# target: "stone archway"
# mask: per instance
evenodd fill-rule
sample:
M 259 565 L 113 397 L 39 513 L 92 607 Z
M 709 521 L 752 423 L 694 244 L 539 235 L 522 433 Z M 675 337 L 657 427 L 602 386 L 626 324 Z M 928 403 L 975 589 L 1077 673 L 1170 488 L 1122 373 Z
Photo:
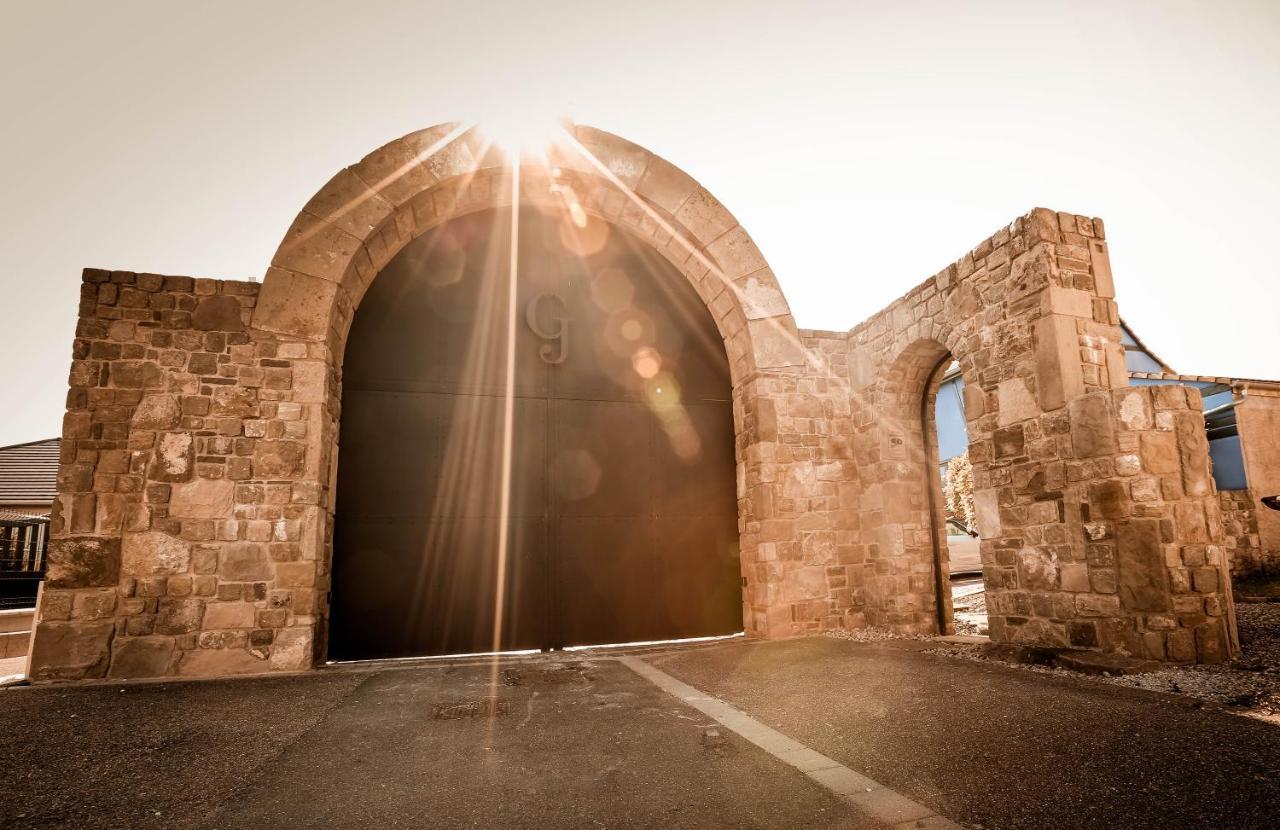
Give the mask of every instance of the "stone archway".
M 512 204 L 514 168 L 519 170 L 520 204 L 565 206 L 569 201 L 585 214 L 630 232 L 664 256 L 692 285 L 713 316 L 728 355 L 733 390 L 739 502 L 750 499 L 753 436 L 745 429 L 743 396 L 746 381 L 762 372 L 785 371 L 802 363 L 802 350 L 795 322 L 771 270 L 745 230 L 714 197 L 678 168 L 632 143 L 598 130 L 579 126 L 540 158 L 523 157 L 518 168 L 476 131 L 444 124 L 393 141 L 337 174 L 307 203 L 289 228 L 264 279 L 251 324 L 264 337 L 278 340 L 290 354 L 305 358 L 292 360 L 295 400 L 307 400 L 310 437 L 303 474 L 316 491 L 322 506 L 301 556 L 316 562 L 316 592 L 322 596 L 329 588 L 342 357 L 353 316 L 375 275 L 410 241 L 445 222 L 463 215 Z M 742 562 L 755 562 L 754 537 L 743 534 Z M 743 565 L 745 596 L 758 577 L 754 569 Z M 317 623 L 324 626 L 326 606 L 316 603 Z M 750 602 L 744 602 L 744 623 L 750 629 Z

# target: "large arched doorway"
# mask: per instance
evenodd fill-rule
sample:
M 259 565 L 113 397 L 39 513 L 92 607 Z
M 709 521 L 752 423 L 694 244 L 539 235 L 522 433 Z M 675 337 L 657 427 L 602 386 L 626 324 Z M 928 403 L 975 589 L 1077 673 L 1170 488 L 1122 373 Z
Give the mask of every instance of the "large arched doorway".
M 686 278 L 656 252 L 613 225 L 525 208 L 520 211 L 515 322 L 515 359 L 511 464 L 504 473 L 510 229 L 509 213 L 491 210 L 455 219 L 410 243 L 378 274 L 354 317 L 344 363 L 329 652 L 336 659 L 464 653 L 726 634 L 742 630 L 731 387 L 728 361 L 715 321 Z M 504 516 L 508 535 L 505 557 L 498 556 Z M 510 498 L 504 515 L 503 481 L 509 474 Z

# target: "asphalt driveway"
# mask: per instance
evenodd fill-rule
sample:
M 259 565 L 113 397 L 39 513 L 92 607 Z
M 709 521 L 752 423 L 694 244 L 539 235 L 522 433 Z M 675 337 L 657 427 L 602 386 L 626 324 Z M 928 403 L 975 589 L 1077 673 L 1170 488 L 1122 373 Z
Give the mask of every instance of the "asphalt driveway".
M 523 828 L 644 827 L 867 828 L 881 826 L 811 779 L 609 657 L 576 654 L 501 661 L 329 670 L 304 676 L 210 682 L 8 689 L 0 693 L 0 819 L 4 827 L 432 827 Z M 817 638 L 779 643 L 717 645 L 642 654 L 648 664 L 732 705 L 770 727 L 964 825 L 986 828 L 1274 827 L 1280 798 L 1280 729 L 1164 695 L 918 653 L 908 649 Z

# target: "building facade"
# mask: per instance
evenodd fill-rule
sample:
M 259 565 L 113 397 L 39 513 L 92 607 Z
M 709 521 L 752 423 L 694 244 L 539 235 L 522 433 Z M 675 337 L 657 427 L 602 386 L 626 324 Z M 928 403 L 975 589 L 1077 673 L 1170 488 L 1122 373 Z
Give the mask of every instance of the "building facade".
M 40 599 L 29 675 L 36 680 L 224 675 L 310 669 L 327 659 L 347 575 L 385 553 L 343 542 L 342 476 L 362 451 L 347 436 L 377 434 L 404 452 L 427 443 L 433 427 L 355 413 L 345 359 L 392 324 L 374 322 L 364 302 L 374 280 L 404 266 L 446 285 L 468 283 L 467 270 L 449 271 L 447 239 L 468 239 L 459 221 L 477 213 L 510 218 L 510 235 L 526 210 L 560 224 L 560 244 L 589 263 L 612 233 L 649 265 L 627 275 L 634 292 L 606 290 L 604 269 L 587 274 L 588 294 L 638 347 L 624 357 L 641 382 L 634 400 L 598 395 L 602 402 L 647 406 L 648 454 L 691 445 L 697 470 L 721 434 L 695 417 L 694 395 L 672 405 L 661 366 L 680 346 L 651 347 L 674 332 L 687 345 L 711 330 L 725 388 L 695 402 L 724 400 L 737 539 L 671 542 L 689 515 L 616 499 L 597 509 L 560 509 L 635 478 L 659 482 L 634 499 L 655 499 L 687 477 L 658 460 L 616 483 L 610 473 L 638 457 L 616 419 L 604 418 L 575 431 L 604 439 L 572 449 L 572 476 L 548 460 L 536 485 L 556 492 L 526 516 L 512 499 L 524 409 L 512 403 L 456 458 L 463 471 L 491 445 L 505 449 L 498 507 L 449 513 L 504 532 L 437 561 L 454 572 L 481 556 L 500 587 L 435 622 L 494 616 L 493 643 L 506 645 L 504 608 L 541 590 L 510 581 L 527 549 L 514 516 L 553 540 L 547 549 L 598 553 L 573 561 L 578 580 L 558 598 L 617 592 L 610 631 L 706 598 L 673 592 L 707 544 L 733 553 L 741 628 L 751 637 L 776 638 L 875 625 L 906 634 L 947 632 L 951 626 L 933 411 L 941 370 L 956 361 L 961 375 L 993 641 L 1096 650 L 1180 663 L 1213 663 L 1237 653 L 1221 507 L 1212 476 L 1201 396 L 1194 388 L 1131 386 L 1102 221 L 1038 208 L 1021 217 L 848 333 L 798 329 L 774 275 L 747 233 L 713 195 L 668 162 L 614 135 L 577 126 L 544 155 L 514 161 L 475 130 L 445 124 L 398 139 L 336 174 L 299 212 L 260 284 L 91 269 L 84 273 L 46 583 Z M 603 367 L 611 335 L 594 328 L 571 295 L 534 293 L 509 323 L 456 358 L 507 348 L 506 393 L 497 399 L 582 400 L 593 395 L 519 392 L 517 337 L 532 337 L 553 390 L 564 349 L 586 342 Z M 424 365 L 421 376 L 377 391 L 402 396 L 441 395 L 436 365 Z M 653 324 L 659 309 L 682 308 L 679 291 L 700 300 L 696 321 Z M 396 619 L 415 620 L 453 599 L 410 597 Z M 673 292 L 627 318 L 643 283 Z M 669 528 L 639 554 L 623 543 L 644 527 Z M 432 233 L 444 241 L 408 264 L 396 258 Z M 452 577 L 425 571 L 404 577 L 425 585 Z M 593 547 L 568 527 L 600 527 Z M 512 252 L 510 292 L 525 279 Z M 450 470 L 448 445 L 428 463 Z M 546 572 L 563 579 L 563 557 Z M 434 500 L 464 498 L 465 486 Z M 627 556 L 650 557 L 628 571 Z M 586 378 L 603 384 L 608 368 Z

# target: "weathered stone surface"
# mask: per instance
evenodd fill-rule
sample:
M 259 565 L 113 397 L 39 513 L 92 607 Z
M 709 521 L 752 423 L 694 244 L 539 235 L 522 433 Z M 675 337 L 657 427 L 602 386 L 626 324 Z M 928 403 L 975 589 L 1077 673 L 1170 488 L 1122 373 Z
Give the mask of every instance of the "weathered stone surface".
M 311 668 L 314 659 L 313 650 L 313 637 L 311 629 L 294 627 L 278 631 L 273 640 L 270 659 L 271 667 L 276 670 L 287 671 L 300 671 Z
M 1025 437 L 1021 426 L 1013 426 L 994 431 L 993 438 L 997 458 L 1008 458 L 1022 455 L 1025 448 Z
M 747 321 L 754 349 L 754 358 L 756 366 L 760 368 L 776 368 L 798 365 L 803 362 L 803 355 L 798 337 L 792 328 L 794 324 L 789 317 L 775 317 L 766 319 Z
M 182 574 L 187 572 L 190 566 L 191 552 L 189 543 L 160 531 L 124 534 L 121 571 L 124 575 L 138 577 Z
M 111 378 L 115 385 L 122 388 L 139 389 L 156 388 L 163 385 L 164 377 L 164 371 L 159 365 L 151 361 L 122 361 L 113 365 Z
M 200 629 L 205 606 L 204 601 L 193 598 L 177 598 L 167 597 L 160 599 L 154 629 L 157 634 L 167 634 L 171 635 L 191 633 Z
M 241 304 L 235 297 L 226 295 L 215 295 L 202 298 L 197 304 L 192 314 L 192 327 L 197 330 L 208 331 L 241 332 L 245 329 L 241 314 Z
M 1037 417 L 1041 414 L 1040 407 L 1027 387 L 1026 382 L 1023 378 L 1014 378 L 1000 382 L 998 388 L 998 424 L 1002 427 L 1021 422 L 1030 418 Z
M 1191 496 L 1202 496 L 1210 494 L 1212 490 L 1212 482 L 1208 449 L 1203 416 L 1197 412 L 1178 413 L 1175 422 L 1175 431 L 1177 436 L 1179 457 L 1182 470 L 1182 481 L 1185 492 Z
M 85 623 L 44 621 L 36 627 L 29 670 L 31 677 L 38 680 L 98 678 L 106 674 L 110 658 L 110 645 L 116 627 L 110 621 Z
M 974 498 L 975 513 L 979 534 L 982 538 L 989 539 L 999 538 L 1002 534 L 1002 529 L 997 492 L 989 488 L 985 488 L 976 492 Z
M 213 391 L 211 414 L 234 417 L 248 417 L 257 414 L 257 395 L 253 389 L 229 386 L 223 386 Z
M 1135 391 L 1123 395 L 1120 399 L 1118 410 L 1119 418 L 1126 428 L 1130 430 L 1146 430 L 1151 428 L 1153 424 L 1153 416 L 1148 397 Z
M 272 578 L 272 563 L 264 545 L 248 542 L 224 545 L 218 553 L 218 573 L 223 580 L 234 582 L 247 582 L 268 580 Z
M 119 538 L 85 537 L 66 537 L 52 540 L 49 545 L 47 570 L 45 584 L 47 588 L 83 588 L 115 586 L 118 581 L 121 568 L 121 542 Z
M 1021 585 L 1032 590 L 1054 591 L 1060 588 L 1058 563 L 1055 555 L 1050 551 L 1039 548 L 1027 547 L 1018 552 L 1018 567 Z
M 747 319 L 761 319 L 789 314 L 789 308 L 773 274 L 754 274 L 737 281 L 735 287 Z
M 1116 452 L 1115 426 L 1113 420 L 1108 398 L 1098 394 L 1091 394 L 1072 400 L 1068 407 L 1070 418 L 1072 443 L 1076 457 L 1087 458 Z
M 269 270 L 253 318 L 253 328 L 321 341 L 328 332 L 331 308 L 339 286 L 331 280 L 274 268 Z
M 1113 479 L 1106 479 L 1091 485 L 1089 491 L 1090 519 L 1116 519 L 1126 517 L 1129 512 L 1129 502 L 1124 483 Z
M 1136 611 L 1161 612 L 1170 610 L 1171 602 L 1164 564 L 1163 549 L 1159 519 L 1133 519 L 1117 525 L 1117 561 L 1120 598 L 1125 608 Z
M 190 677 L 209 677 L 261 673 L 269 671 L 271 667 L 264 654 L 260 656 L 240 648 L 227 648 L 225 649 L 200 649 L 184 652 L 178 670 L 180 675 Z
M 131 421 L 133 429 L 150 430 L 165 430 L 178 426 L 181 415 L 180 405 L 175 395 L 161 393 L 145 394 L 135 411 Z
M 296 442 L 284 441 L 264 441 L 259 444 L 253 462 L 254 477 L 274 479 L 293 477 L 301 470 L 305 453 L 305 445 Z
M 255 623 L 255 608 L 252 603 L 242 602 L 216 602 L 207 604 L 202 622 L 202 627 L 207 630 L 212 630 L 242 628 L 252 628 Z
M 181 518 L 194 518 L 213 519 L 231 517 L 234 504 L 235 482 L 225 479 L 210 479 L 200 478 L 187 483 L 173 485 L 169 505 L 170 516 Z
M 194 467 L 194 443 L 191 434 L 172 432 L 161 435 L 157 444 L 155 456 L 150 469 L 150 475 L 154 480 L 168 482 L 186 481 L 190 478 Z
M 113 652 L 109 674 L 113 678 L 127 679 L 161 677 L 172 674 L 175 651 L 175 643 L 172 637 L 156 636 L 122 638 L 116 642 Z

